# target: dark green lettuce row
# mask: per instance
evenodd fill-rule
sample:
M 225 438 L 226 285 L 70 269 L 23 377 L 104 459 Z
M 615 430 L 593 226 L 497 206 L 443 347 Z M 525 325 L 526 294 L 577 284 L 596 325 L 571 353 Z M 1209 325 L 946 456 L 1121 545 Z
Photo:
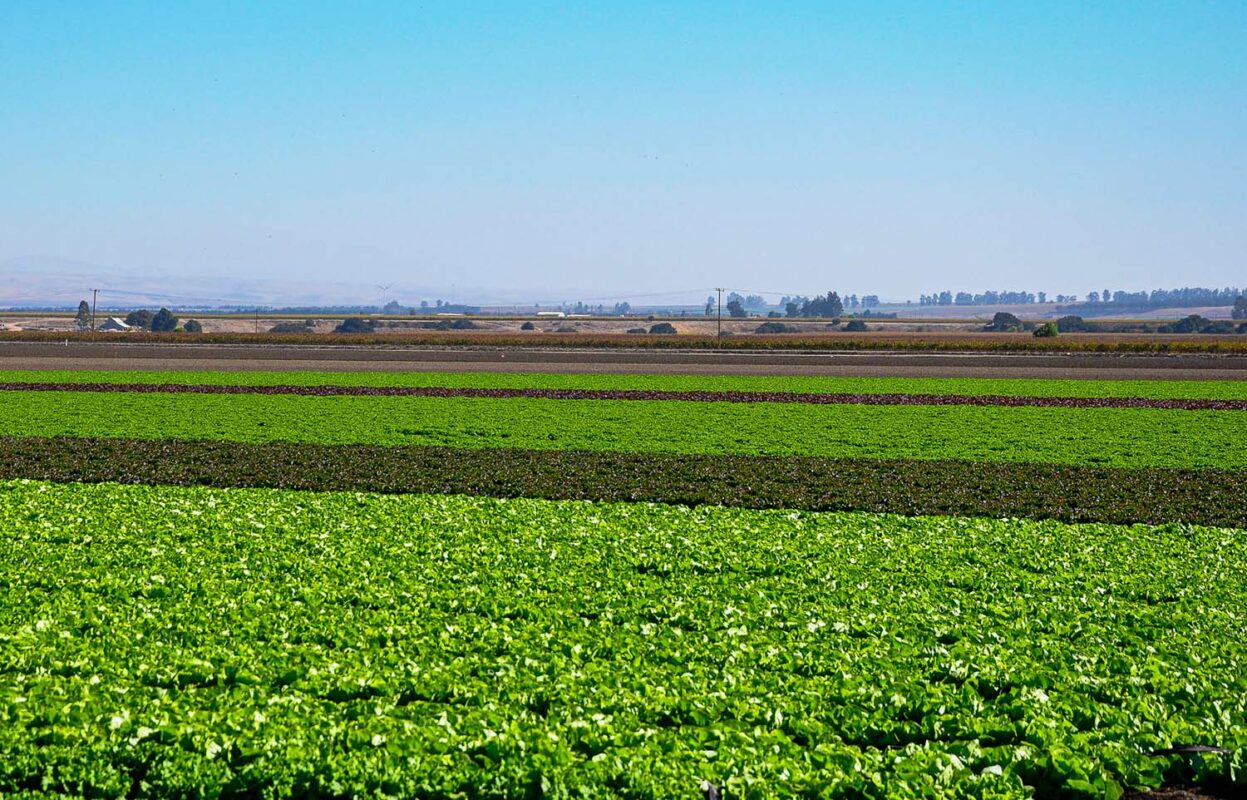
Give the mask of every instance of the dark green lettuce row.
M 1047 408 L 1101 408 L 1242 411 L 1247 410 L 1247 400 L 1117 397 L 1044 397 L 1008 395 L 969 395 L 890 393 L 801 393 L 777 391 L 683 391 L 450 387 L 397 387 L 281 384 L 268 386 L 212 384 L 160 383 L 0 382 L 0 392 L 83 392 L 113 394 L 287 395 L 319 397 L 407 397 L 440 398 L 584 400 L 606 400 L 754 403 L 780 403 L 821 405 L 1030 407 Z
M 437 447 L 85 438 L 0 437 L 0 477 L 73 482 L 99 482 L 447 494 L 668 503 L 815 510 L 857 510 L 903 514 L 1043 518 L 1085 522 L 1185 522 L 1228 527 L 1247 527 L 1247 471 L 1230 470 L 1138 469 L 1027 464 L 800 457 L 565 451 L 512 449 L 484 450 Z
M 1247 401 L 1247 380 L 1084 380 L 1013 378 L 948 378 L 740 375 L 576 374 L 481 372 L 180 371 L 36 370 L 30 371 L 0 371 L 0 382 L 24 384 L 46 383 L 95 384 L 162 384 L 167 385 L 268 387 L 288 385 L 309 387 L 332 386 L 398 388 L 447 388 L 683 392 L 760 392 L 801 394 L 915 394 L 961 396 L 995 395 L 1012 397 L 1189 399 Z

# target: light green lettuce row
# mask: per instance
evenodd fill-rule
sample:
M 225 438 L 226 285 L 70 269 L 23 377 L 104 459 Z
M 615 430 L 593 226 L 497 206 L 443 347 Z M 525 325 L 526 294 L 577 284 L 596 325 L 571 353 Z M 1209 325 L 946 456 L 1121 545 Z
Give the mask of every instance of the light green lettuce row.
M 739 454 L 1038 462 L 1132 467 L 1247 468 L 1247 448 L 1240 446 L 1247 428 L 1244 412 L 948 406 L 884 406 L 716 403 L 677 401 L 576 401 L 523 398 L 504 399 L 261 395 L 222 395 L 0 391 L 0 436 L 75 436 L 313 442 L 329 444 L 440 445 L 456 447 Z
M 728 789 L 728 797 L 1001 798 L 1119 796 L 1123 786 L 1156 786 L 1164 780 L 1242 780 L 1247 738 L 1247 558 L 1243 532 L 1190 527 L 1122 527 L 997 520 L 799 513 L 476 498 L 7 483 L 0 492 L 0 795 L 28 788 L 99 797 L 350 796 L 698 798 L 703 780 Z M 1154 751 L 1188 743 L 1224 747 L 1230 755 L 1148 757 Z

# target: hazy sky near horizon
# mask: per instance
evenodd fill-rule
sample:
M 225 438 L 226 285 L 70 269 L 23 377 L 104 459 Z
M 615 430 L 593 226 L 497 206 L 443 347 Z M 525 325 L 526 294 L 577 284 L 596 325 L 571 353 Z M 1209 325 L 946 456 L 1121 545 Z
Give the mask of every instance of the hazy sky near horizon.
M 587 296 L 725 287 L 808 294 L 830 288 L 903 300 L 934 290 L 1009 288 L 1084 293 L 1092 289 L 1247 285 L 1247 2 L 844 3 L 820 2 L 369 2 L 74 2 L 7 0 L 0 4 L 0 258 L 43 255 L 154 272 L 447 287 L 577 290 Z

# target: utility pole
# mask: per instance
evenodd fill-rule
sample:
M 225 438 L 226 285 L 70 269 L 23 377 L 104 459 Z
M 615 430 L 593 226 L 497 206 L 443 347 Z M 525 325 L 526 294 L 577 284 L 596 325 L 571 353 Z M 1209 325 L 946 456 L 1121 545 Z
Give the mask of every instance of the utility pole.
M 93 297 L 91 311 L 91 329 L 93 333 L 96 329 L 96 308 L 99 290 L 100 289 L 92 289 Z
M 721 287 L 715 287 L 718 297 L 717 330 L 716 329 L 717 346 L 721 348 L 721 338 L 722 334 L 721 330 L 722 314 L 722 294 L 725 288 Z

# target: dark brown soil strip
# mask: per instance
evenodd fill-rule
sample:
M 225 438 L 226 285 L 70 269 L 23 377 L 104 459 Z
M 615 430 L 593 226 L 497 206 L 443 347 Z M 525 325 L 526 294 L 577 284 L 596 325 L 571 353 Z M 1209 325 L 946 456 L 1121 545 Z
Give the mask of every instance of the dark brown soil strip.
M 559 400 L 685 401 L 698 402 L 893 405 L 922 406 L 944 405 L 971 406 L 1093 408 L 1237 411 L 1247 410 L 1247 400 L 1059 397 L 874 393 L 811 393 L 732 391 L 679 391 L 434 387 L 304 386 L 289 385 L 253 386 L 196 384 L 120 383 L 46 383 L 0 382 L 0 391 L 61 391 L 123 393 L 176 393 L 242 395 L 350 396 L 460 398 L 529 398 Z
M 1247 528 L 1247 471 L 1131 469 L 969 462 L 532 451 L 513 449 L 469 450 L 435 447 L 334 446 L 288 443 L 252 444 L 202 441 L 0 437 L 0 478 L 28 478 L 54 481 L 287 488 L 305 490 L 355 490 L 391 493 L 446 493 L 509 497 L 655 502 L 817 510 L 858 510 L 907 514 L 1045 518 L 1084 522 L 1147 523 L 1183 522 Z

